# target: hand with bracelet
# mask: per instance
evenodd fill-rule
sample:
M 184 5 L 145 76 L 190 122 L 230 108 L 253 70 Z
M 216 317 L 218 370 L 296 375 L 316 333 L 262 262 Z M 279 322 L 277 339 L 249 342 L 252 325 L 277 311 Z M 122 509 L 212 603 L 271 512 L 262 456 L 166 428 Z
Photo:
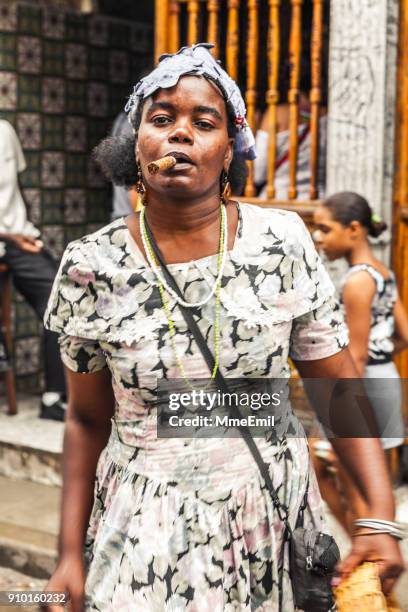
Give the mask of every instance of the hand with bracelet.
M 352 536 L 352 551 L 348 557 L 337 567 L 341 577 L 337 577 L 333 579 L 333 586 L 337 586 L 340 582 L 341 578 L 345 578 L 364 560 L 372 561 L 377 564 L 379 575 L 381 579 L 383 592 L 386 595 L 390 594 L 394 587 L 396 581 L 402 572 L 402 559 L 397 539 L 392 535 L 381 530 L 371 530 L 366 529 L 362 532 L 356 531 Z
M 320 360 L 320 364 L 308 362 L 296 362 L 296 366 L 303 378 L 308 379 L 317 378 L 319 383 L 319 394 L 318 401 L 309 394 L 313 406 L 323 422 L 327 415 L 322 412 L 322 406 L 331 402 L 333 421 L 339 414 L 337 437 L 333 437 L 330 441 L 342 467 L 355 486 L 361 498 L 360 519 L 354 523 L 355 527 L 352 536 L 352 547 L 350 553 L 337 567 L 338 575 L 334 579 L 332 586 L 336 586 L 364 561 L 373 561 L 377 563 L 384 593 L 389 594 L 404 569 L 404 564 L 397 537 L 406 536 L 405 529 L 395 522 L 395 507 L 393 493 L 385 457 L 380 440 L 376 435 L 376 426 L 372 411 L 366 413 L 367 423 L 373 432 L 371 438 L 366 430 L 366 437 L 352 437 L 358 428 L 356 421 L 362 414 L 361 406 L 357 402 L 366 396 L 354 364 L 348 357 L 348 349 L 326 360 Z M 336 379 L 343 387 L 343 393 L 333 394 Z M 328 388 L 322 391 L 324 378 Z M 361 511 L 364 507 L 364 517 Z
M 401 572 L 400 566 L 396 563 L 394 566 L 387 561 L 387 553 L 384 558 L 378 558 L 378 548 L 388 551 L 389 558 L 399 554 L 399 550 L 398 541 L 408 537 L 408 524 L 372 518 L 358 519 L 354 521 L 354 530 L 352 534 L 353 544 L 353 551 L 346 561 L 341 564 L 341 571 L 345 574 L 349 573 L 355 566 L 356 561 L 359 562 L 363 559 L 372 560 L 376 562 L 378 566 L 379 573 L 382 578 L 382 587 L 385 594 L 389 594 Z M 335 586 L 338 581 L 335 577 Z

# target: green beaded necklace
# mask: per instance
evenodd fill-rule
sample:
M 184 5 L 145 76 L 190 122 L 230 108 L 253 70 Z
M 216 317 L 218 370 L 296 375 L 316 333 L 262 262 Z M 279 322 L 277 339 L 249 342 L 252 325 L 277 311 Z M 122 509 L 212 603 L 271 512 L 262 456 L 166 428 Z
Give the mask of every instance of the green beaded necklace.
M 164 313 L 167 321 L 170 337 L 170 339 L 176 362 L 184 380 L 191 389 L 196 390 L 188 378 L 185 369 L 178 352 L 175 342 L 176 331 L 174 322 L 171 316 L 168 301 L 163 283 L 158 278 L 158 287 L 162 303 Z M 211 375 L 211 381 L 215 378 L 219 366 L 220 346 L 220 299 L 221 277 L 216 285 L 215 296 L 214 336 L 214 366 Z M 217 257 L 217 276 L 220 270 L 222 262 L 222 255 L 224 247 L 226 215 L 220 214 L 220 230 L 219 249 Z M 151 244 L 146 228 L 144 220 L 144 215 L 141 215 L 141 228 L 150 257 L 154 262 L 157 267 L 158 262 Z M 212 383 L 209 383 L 204 389 L 208 387 Z M 220 207 L 224 205 L 221 202 Z

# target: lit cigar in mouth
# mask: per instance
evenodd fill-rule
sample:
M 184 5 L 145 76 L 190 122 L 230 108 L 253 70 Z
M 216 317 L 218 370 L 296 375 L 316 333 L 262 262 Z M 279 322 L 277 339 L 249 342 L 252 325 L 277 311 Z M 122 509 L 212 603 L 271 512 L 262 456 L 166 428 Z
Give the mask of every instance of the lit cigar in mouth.
M 147 168 L 150 174 L 156 174 L 171 168 L 175 166 L 177 162 L 176 158 L 172 156 L 166 156 L 148 164 Z

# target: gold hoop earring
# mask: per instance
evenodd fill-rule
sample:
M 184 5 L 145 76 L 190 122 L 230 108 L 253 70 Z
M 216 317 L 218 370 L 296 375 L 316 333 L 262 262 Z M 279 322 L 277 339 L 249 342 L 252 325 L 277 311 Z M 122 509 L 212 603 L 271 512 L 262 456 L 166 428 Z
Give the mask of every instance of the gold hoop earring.
M 222 180 L 221 195 L 221 200 L 225 206 L 227 204 L 231 195 L 232 191 L 227 172 L 223 170 Z
M 139 195 L 141 201 L 144 206 L 147 206 L 147 193 L 146 188 L 143 182 L 143 177 L 141 168 L 140 163 L 141 162 L 137 161 L 137 181 L 135 186 L 136 190 Z

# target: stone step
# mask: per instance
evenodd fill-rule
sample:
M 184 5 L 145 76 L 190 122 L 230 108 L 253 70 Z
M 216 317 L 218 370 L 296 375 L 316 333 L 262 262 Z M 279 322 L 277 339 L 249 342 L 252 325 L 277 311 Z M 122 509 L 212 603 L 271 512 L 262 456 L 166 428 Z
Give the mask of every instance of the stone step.
M 64 424 L 59 422 L 38 418 L 38 410 L 39 397 L 30 396 L 18 396 L 18 414 L 13 416 L 7 415 L 5 404 L 0 401 L 0 475 L 18 479 L 29 480 L 34 482 L 56 486 L 61 484 L 61 458 Z
M 47 579 L 42 579 L 34 578 L 12 569 L 0 566 L 0 591 L 18 591 L 22 590 L 37 591 L 42 591 L 46 585 Z M 18 612 L 40 612 L 40 608 L 37 606 L 18 606 Z M 0 612 L 10 612 L 10 606 L 0 605 Z
M 57 537 L 59 525 L 60 488 L 28 481 L 16 480 L 0 476 L 0 566 L 10 568 L 36 578 L 45 579 L 50 576 L 55 566 L 57 553 Z

